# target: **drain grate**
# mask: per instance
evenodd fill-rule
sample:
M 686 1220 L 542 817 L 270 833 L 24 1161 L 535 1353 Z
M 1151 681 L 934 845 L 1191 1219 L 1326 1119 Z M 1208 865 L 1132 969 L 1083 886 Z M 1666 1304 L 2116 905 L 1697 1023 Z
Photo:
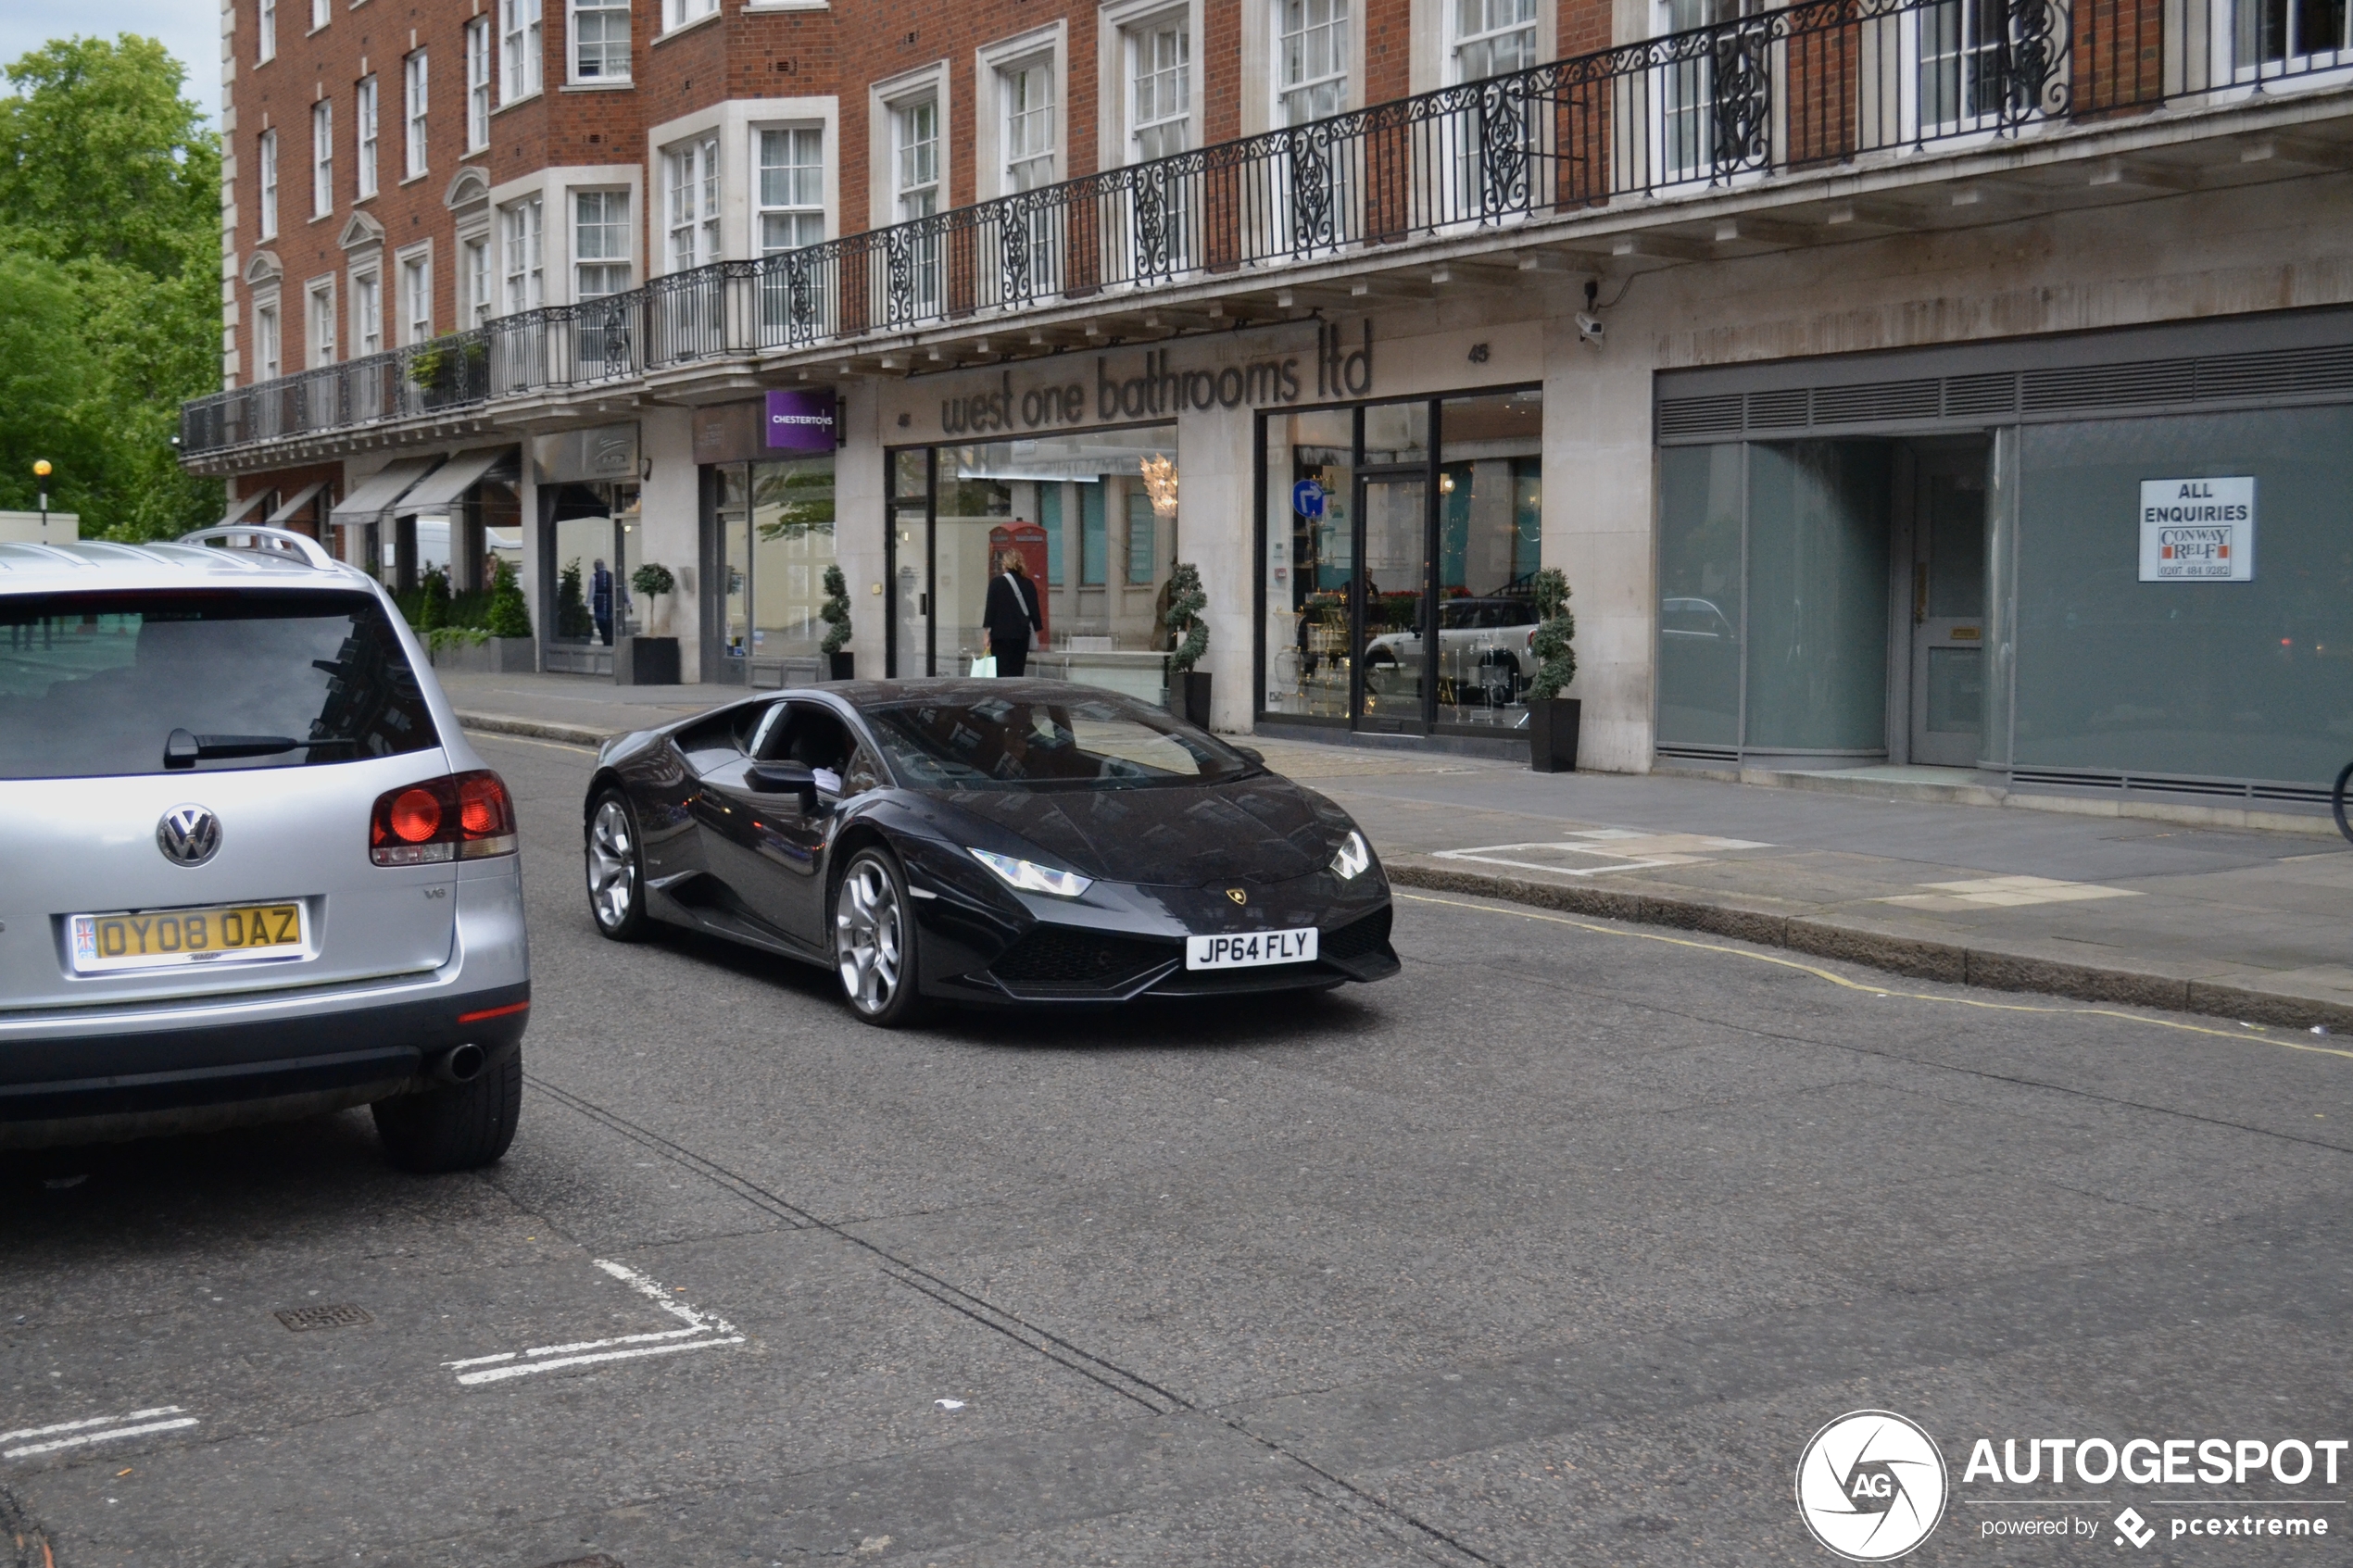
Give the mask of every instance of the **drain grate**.
M 274 1314 L 290 1331 L 300 1331 L 366 1324 L 373 1321 L 371 1314 L 356 1305 L 341 1305 L 307 1307 L 279 1311 Z

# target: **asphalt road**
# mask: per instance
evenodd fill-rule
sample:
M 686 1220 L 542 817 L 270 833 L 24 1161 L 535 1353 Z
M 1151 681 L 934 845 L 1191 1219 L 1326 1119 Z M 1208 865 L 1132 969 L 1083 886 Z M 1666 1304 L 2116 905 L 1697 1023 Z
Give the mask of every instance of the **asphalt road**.
M 1807 1436 L 1841 1411 L 1877 1406 L 1915 1419 L 1943 1445 L 1957 1500 L 1912 1562 L 2116 1559 L 2111 1540 L 1985 1539 L 2036 1488 L 1963 1484 L 1974 1436 L 2349 1437 L 2353 1061 L 2342 1040 L 1900 982 L 1713 940 L 1417 894 L 1400 898 L 1401 978 L 1327 997 L 1060 1021 L 962 1018 L 899 1035 L 855 1023 L 818 973 L 684 936 L 623 948 L 596 936 L 576 884 L 582 750 L 482 736 L 521 803 L 536 964 L 522 1134 L 493 1173 L 416 1180 L 384 1168 L 365 1112 L 269 1131 L 19 1158 L 0 1170 L 0 1561 L 93 1564 L 774 1564 L 825 1558 L 942 1565 L 1827 1562 L 1798 1520 L 1792 1478 Z M 2336 1485 L 2090 1489 L 2086 1517 L 2133 1501 L 2160 1527 L 2183 1499 L 2282 1500 L 2333 1521 L 2329 1538 L 2156 1539 L 2133 1562 L 2344 1562 L 2352 1460 Z M 295 1330 L 279 1314 L 338 1306 L 348 1323 Z

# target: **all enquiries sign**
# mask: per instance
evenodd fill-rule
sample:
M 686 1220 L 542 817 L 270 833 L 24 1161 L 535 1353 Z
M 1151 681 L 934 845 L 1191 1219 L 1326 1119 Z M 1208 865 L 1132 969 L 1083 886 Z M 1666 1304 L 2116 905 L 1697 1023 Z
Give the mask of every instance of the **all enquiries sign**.
M 2141 481 L 2139 581 L 2145 582 L 2249 582 L 2254 574 L 2255 478 L 2245 476 Z

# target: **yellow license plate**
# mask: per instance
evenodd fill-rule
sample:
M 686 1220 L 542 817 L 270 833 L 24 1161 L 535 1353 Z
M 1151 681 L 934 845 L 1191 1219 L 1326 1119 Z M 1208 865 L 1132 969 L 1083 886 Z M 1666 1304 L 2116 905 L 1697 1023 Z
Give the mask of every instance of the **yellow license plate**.
M 112 914 L 75 915 L 69 921 L 69 950 L 72 968 L 82 973 L 298 958 L 308 952 L 307 916 L 301 902 L 286 902 Z

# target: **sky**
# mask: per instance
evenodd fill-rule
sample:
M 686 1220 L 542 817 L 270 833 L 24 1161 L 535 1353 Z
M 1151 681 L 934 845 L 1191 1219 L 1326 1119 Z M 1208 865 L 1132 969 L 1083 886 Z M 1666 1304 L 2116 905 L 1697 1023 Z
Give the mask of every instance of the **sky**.
M 68 5 L 44 0 L 0 0 L 0 63 L 12 62 L 57 36 L 90 35 L 111 37 L 128 31 L 158 38 L 189 72 L 186 91 L 204 110 L 211 125 L 219 124 L 220 10 L 219 0 L 71 0 Z

